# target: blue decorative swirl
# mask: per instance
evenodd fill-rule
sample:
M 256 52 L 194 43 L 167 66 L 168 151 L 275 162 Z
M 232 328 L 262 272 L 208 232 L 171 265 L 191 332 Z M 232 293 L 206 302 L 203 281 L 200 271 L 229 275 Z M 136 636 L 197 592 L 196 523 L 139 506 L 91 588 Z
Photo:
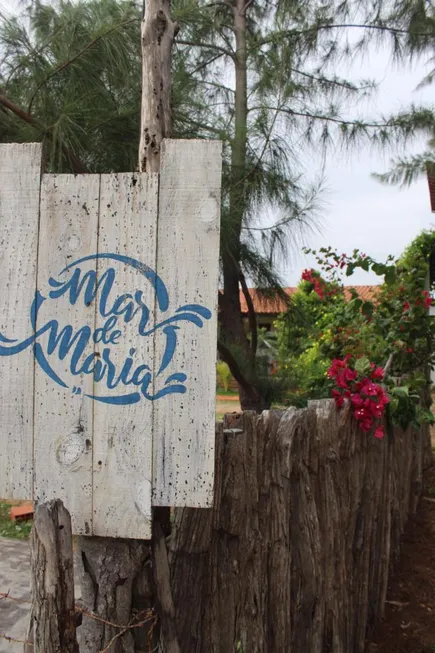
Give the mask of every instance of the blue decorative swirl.
M 83 257 L 64 267 L 56 278 L 51 277 L 48 282 L 51 289 L 46 298 L 38 290 L 30 308 L 30 322 L 33 334 L 21 341 L 8 338 L 0 332 L 0 356 L 13 356 L 32 346 L 36 363 L 54 383 L 64 388 L 70 387 L 55 371 L 49 361 L 50 357 L 56 355 L 60 361 L 70 356 L 69 371 L 73 376 L 92 375 L 95 383 L 104 383 L 111 391 L 120 386 L 134 386 L 138 389 L 121 394 L 99 395 L 90 392 L 85 395 L 90 399 L 114 406 L 127 406 L 138 402 L 143 398 L 152 401 L 171 394 L 182 394 L 186 392 L 187 375 L 181 372 L 172 373 L 165 380 L 161 389 L 154 389 L 153 375 L 149 366 L 135 362 L 136 348 L 130 348 L 130 354 L 118 369 L 111 358 L 111 349 L 117 345 L 123 332 L 117 327 L 138 318 L 138 338 L 154 336 L 160 331 L 165 339 L 163 354 L 155 376 L 160 377 L 174 359 L 178 341 L 178 334 L 183 324 L 189 323 L 201 329 L 212 314 L 208 308 L 194 303 L 184 305 L 176 309 L 174 313 L 148 329 L 150 309 L 143 300 L 143 292 L 138 290 L 120 295 L 113 299 L 112 291 L 116 280 L 116 268 L 110 267 L 98 278 L 95 270 L 83 272 L 79 266 L 83 263 L 94 260 L 105 259 L 124 264 L 134 269 L 150 282 L 154 290 L 157 308 L 164 314 L 169 310 L 169 295 L 161 278 L 148 266 L 130 257 L 110 252 Z M 104 324 L 93 330 L 86 325 L 75 330 L 68 324 L 61 328 L 57 319 L 52 319 L 37 329 L 41 307 L 66 295 L 72 307 L 80 300 L 88 307 L 97 299 L 98 294 L 97 308 Z M 101 354 L 94 351 L 95 343 L 101 343 L 103 348 Z M 75 383 L 72 388 L 73 395 L 80 395 L 81 390 Z M 71 276 L 65 280 L 58 280 L 69 271 L 73 271 Z M 47 339 L 44 348 L 39 340 L 44 334 Z M 91 344 L 92 354 L 85 354 Z

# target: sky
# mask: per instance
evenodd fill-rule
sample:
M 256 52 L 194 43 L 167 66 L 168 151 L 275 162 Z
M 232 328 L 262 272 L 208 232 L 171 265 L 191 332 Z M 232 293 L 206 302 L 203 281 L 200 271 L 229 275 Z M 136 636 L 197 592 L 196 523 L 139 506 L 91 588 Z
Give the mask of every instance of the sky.
M 424 229 L 435 227 L 435 215 L 431 211 L 427 181 L 424 177 L 406 189 L 383 185 L 372 177 L 372 172 L 383 172 L 389 169 L 390 160 L 397 152 L 391 151 L 383 153 L 365 147 L 349 153 L 333 152 L 327 158 L 325 167 L 326 185 L 320 217 L 320 232 L 316 234 L 308 233 L 305 237 L 306 243 L 311 249 L 329 245 L 343 253 L 349 253 L 356 248 L 378 260 L 385 260 L 389 254 L 399 256 L 410 242 Z M 369 58 L 356 62 L 350 71 L 343 70 L 344 77 L 348 71 L 351 78 L 371 78 L 379 81 L 379 87 L 374 97 L 357 112 L 361 115 L 376 117 L 398 111 L 412 104 L 432 106 L 433 86 L 417 91 L 416 86 L 429 70 L 423 63 L 399 68 L 391 63 L 389 53 L 385 51 L 372 51 Z M 289 285 L 296 285 L 300 279 L 301 270 L 314 264 L 313 259 L 297 248 L 281 266 L 283 279 Z M 361 271 L 354 274 L 349 283 L 362 284 L 379 283 L 379 277 Z M 422 152 L 425 148 L 425 140 L 408 145 L 408 152 Z M 315 166 L 315 160 L 309 166 Z
M 347 254 L 357 248 L 378 260 L 385 260 L 389 253 L 398 257 L 417 234 L 423 229 L 435 227 L 435 215 L 431 213 L 428 188 L 426 179 L 421 179 L 407 189 L 385 186 L 372 178 L 371 173 L 386 171 L 394 152 L 383 153 L 372 151 L 366 146 L 348 153 L 336 152 L 328 154 L 324 171 L 325 179 L 325 191 L 322 197 L 322 209 L 319 216 L 319 233 L 305 233 L 304 245 L 317 248 L 327 244 Z M 374 78 L 379 84 L 379 89 L 371 98 L 356 109 L 358 115 L 374 118 L 392 113 L 408 106 L 412 103 L 432 105 L 433 86 L 419 91 L 414 90 L 427 71 L 424 62 L 400 68 L 391 64 L 389 53 L 372 49 L 369 56 L 356 60 L 351 68 L 341 70 L 337 73 L 349 79 Z M 287 259 L 280 262 L 281 276 L 285 285 L 297 285 L 302 269 L 313 266 L 313 258 L 302 254 L 300 242 L 292 248 Z M 321 155 L 311 156 L 306 164 L 307 176 L 313 178 L 322 167 Z M 360 284 L 378 283 L 379 278 L 361 271 L 353 275 L 351 283 Z M 21 0 L 0 0 L 0 9 L 12 13 L 17 11 Z M 422 151 L 425 146 L 424 140 L 409 147 L 415 152 Z

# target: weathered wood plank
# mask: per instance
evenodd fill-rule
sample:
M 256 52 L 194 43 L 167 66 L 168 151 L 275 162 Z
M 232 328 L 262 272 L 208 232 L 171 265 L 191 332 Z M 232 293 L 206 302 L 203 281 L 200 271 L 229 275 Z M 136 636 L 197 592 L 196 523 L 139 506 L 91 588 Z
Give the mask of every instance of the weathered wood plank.
M 221 171 L 221 143 L 214 141 L 184 141 L 168 140 L 163 142 L 160 179 L 157 271 L 171 293 L 169 313 L 175 319 L 170 330 L 157 330 L 155 348 L 155 394 L 161 390 L 171 375 L 189 373 L 185 383 L 187 394 L 174 393 L 154 401 L 153 431 L 154 435 L 154 474 L 153 505 L 195 506 L 204 507 L 211 505 L 213 490 L 215 411 L 215 374 L 217 318 L 219 226 Z M 171 339 L 177 343 L 171 359 L 166 355 L 171 346 Z M 156 321 L 160 323 L 168 317 L 157 310 Z
M 36 265 L 41 163 L 41 146 L 37 144 L 22 145 L 14 144 L 0 144 L 0 151 L 0 333 L 5 337 L 20 342 L 32 335 L 33 329 L 30 317 L 30 309 L 36 289 Z M 33 400 L 33 375 L 34 365 L 33 352 L 31 346 L 15 356 L 0 356 L 0 498 L 30 499 L 32 495 Z
M 140 336 L 141 318 L 149 308 L 148 324 L 143 326 L 145 332 L 153 327 L 155 290 L 151 281 L 136 267 L 112 258 L 100 258 L 98 262 L 98 275 L 100 279 L 112 269 L 115 275 L 115 284 L 108 298 L 105 316 L 97 309 L 97 329 L 109 324 L 108 334 L 120 333 L 110 344 L 97 343 L 96 350 L 105 357 L 109 356 L 119 375 L 125 363 L 131 360 L 131 372 L 109 394 L 120 399 L 130 394 L 139 395 L 139 400 L 129 404 L 119 405 L 94 401 L 94 487 L 93 498 L 94 512 L 93 531 L 95 535 L 106 536 L 151 539 L 152 425 L 152 402 L 143 395 L 139 386 L 132 384 L 126 385 L 140 365 L 148 365 L 152 375 L 153 336 Z M 99 254 L 114 254 L 130 258 L 154 270 L 156 255 L 158 176 L 143 174 L 102 175 L 101 182 L 99 238 Z M 95 383 L 94 392 L 97 397 L 109 393 L 104 378 L 102 383 Z M 137 380 L 146 377 L 148 370 L 138 371 Z M 130 320 L 129 309 L 137 314 Z M 119 305 L 119 299 L 123 294 L 126 298 Z
M 92 298 L 92 288 L 95 284 L 100 176 L 45 175 L 42 180 L 37 290 L 45 298 L 37 314 L 36 327 L 38 331 L 53 320 L 51 329 L 38 337 L 35 372 L 35 435 L 34 452 L 35 498 L 41 502 L 55 498 L 61 498 L 72 516 L 73 532 L 90 534 L 92 530 L 92 470 L 93 402 L 87 395 L 93 395 L 93 376 L 82 369 L 85 357 L 93 354 L 92 333 L 95 327 L 95 303 Z M 72 343 L 74 336 L 86 339 L 82 355 L 74 362 L 77 340 L 68 348 L 67 335 Z M 65 332 L 59 339 L 62 329 L 71 325 L 73 334 Z M 93 257 L 81 263 L 75 263 L 87 256 Z M 38 362 L 38 351 L 46 358 Z M 53 351 L 50 355 L 50 339 Z

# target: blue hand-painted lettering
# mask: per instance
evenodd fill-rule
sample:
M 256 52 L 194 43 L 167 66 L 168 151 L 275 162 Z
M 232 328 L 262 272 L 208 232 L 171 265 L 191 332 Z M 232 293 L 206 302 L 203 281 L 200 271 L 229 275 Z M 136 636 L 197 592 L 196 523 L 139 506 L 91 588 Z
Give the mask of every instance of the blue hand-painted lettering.
M 70 384 L 53 369 L 55 359 L 68 361 L 68 371 L 72 378 L 82 375 L 92 375 L 94 383 L 94 393 L 87 393 L 87 397 L 102 402 L 119 406 L 133 404 L 144 398 L 153 401 L 172 393 L 185 393 L 187 377 L 183 372 L 173 372 L 159 384 L 159 378 L 173 361 L 177 346 L 177 334 L 186 322 L 200 328 L 211 316 L 211 311 L 206 307 L 196 304 L 186 304 L 169 313 L 170 304 L 168 292 L 161 278 L 148 266 L 130 257 L 108 253 L 83 257 L 65 267 L 56 278 L 48 279 L 49 290 L 44 297 L 38 290 L 30 310 L 30 326 L 33 333 L 23 340 L 10 339 L 0 332 L 0 356 L 12 356 L 32 347 L 36 362 L 49 378 L 61 387 L 68 388 Z M 115 364 L 111 357 L 112 350 L 122 342 L 122 326 L 133 322 L 138 338 L 161 335 L 164 339 L 163 353 L 160 361 L 139 361 L 135 355 L 138 349 L 130 347 L 129 354 L 122 362 Z M 75 329 L 69 324 L 61 325 L 58 319 L 50 319 L 44 323 L 41 309 L 49 307 L 51 316 L 56 313 L 51 304 L 65 296 L 70 306 L 82 303 L 88 307 L 96 303 L 96 311 L 103 325 L 93 329 L 88 324 Z M 134 269 L 151 284 L 153 291 L 153 314 L 159 313 L 162 317 L 150 324 L 151 311 L 143 299 L 143 291 L 135 289 L 131 292 L 117 294 L 117 267 L 119 263 Z M 94 270 L 83 271 L 84 264 L 100 259 L 109 260 L 111 266 L 100 275 Z M 81 391 L 76 382 L 71 383 L 73 395 L 80 395 Z M 94 351 L 98 344 L 103 351 Z

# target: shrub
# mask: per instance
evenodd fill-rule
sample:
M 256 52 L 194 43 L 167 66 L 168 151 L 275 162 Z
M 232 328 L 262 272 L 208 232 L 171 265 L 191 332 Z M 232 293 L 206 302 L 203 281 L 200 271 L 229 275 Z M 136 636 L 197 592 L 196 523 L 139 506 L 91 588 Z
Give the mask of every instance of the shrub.
M 217 387 L 223 388 L 227 392 L 229 388 L 229 384 L 231 380 L 232 376 L 229 368 L 227 364 L 223 361 L 218 361 L 216 366 L 217 376 Z

